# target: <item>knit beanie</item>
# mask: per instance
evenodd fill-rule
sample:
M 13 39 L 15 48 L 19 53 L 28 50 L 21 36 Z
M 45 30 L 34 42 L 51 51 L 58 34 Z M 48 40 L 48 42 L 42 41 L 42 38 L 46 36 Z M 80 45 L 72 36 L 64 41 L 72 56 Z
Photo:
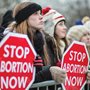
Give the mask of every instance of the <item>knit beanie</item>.
M 31 15 L 40 10 L 42 10 L 42 8 L 39 4 L 33 3 L 31 4 L 30 4 L 24 8 L 19 11 L 15 16 L 15 20 L 17 24 L 18 25 L 25 20 Z
M 57 23 L 63 20 L 65 20 L 65 17 L 61 14 L 55 10 L 51 8 L 47 7 L 43 9 L 42 8 L 42 13 L 44 17 L 45 27 L 45 32 L 49 34 L 49 35 L 53 37 L 54 35 L 54 30 Z
M 85 26 L 81 25 L 74 25 L 76 26 L 72 26 L 68 31 L 66 36 L 69 41 L 69 43 L 70 43 L 75 40 L 78 41 L 80 41 L 82 36 L 84 36 L 85 33 L 89 31 Z

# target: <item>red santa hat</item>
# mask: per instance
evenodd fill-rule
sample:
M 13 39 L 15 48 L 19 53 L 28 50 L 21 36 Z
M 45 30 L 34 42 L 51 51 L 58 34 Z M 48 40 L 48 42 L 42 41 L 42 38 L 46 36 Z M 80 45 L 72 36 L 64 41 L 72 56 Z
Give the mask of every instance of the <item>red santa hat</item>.
M 54 35 L 54 31 L 55 25 L 59 22 L 66 19 L 65 18 L 62 14 L 61 14 L 55 10 L 49 7 L 45 7 L 47 8 L 42 9 L 42 13 L 44 17 L 45 24 L 46 30 L 45 31 L 52 36 Z M 48 31 L 48 29 L 49 29 L 49 30 Z

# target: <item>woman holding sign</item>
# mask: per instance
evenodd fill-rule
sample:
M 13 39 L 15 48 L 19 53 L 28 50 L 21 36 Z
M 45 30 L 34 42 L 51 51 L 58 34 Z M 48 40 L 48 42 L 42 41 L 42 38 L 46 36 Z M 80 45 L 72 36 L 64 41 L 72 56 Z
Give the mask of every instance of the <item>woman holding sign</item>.
M 56 65 L 60 67 L 61 67 L 61 61 L 63 53 L 66 49 L 68 45 L 67 46 L 66 36 L 65 38 L 66 34 L 67 28 L 65 25 L 65 17 L 61 14 L 55 10 L 51 9 L 53 8 L 47 7 L 43 9 L 42 12 L 44 16 L 45 28 L 45 33 L 47 34 L 46 37 L 47 44 L 49 49 L 50 57 L 52 57 L 52 60 L 55 62 L 51 64 Z M 67 74 L 66 73 L 66 71 L 62 69 L 60 70 L 62 70 L 64 74 L 63 75 Z M 56 58 L 53 58 L 54 55 Z M 65 81 L 65 78 L 64 79 Z
M 78 41 L 83 42 L 86 44 L 89 55 L 90 57 L 90 30 L 88 29 L 86 29 L 88 28 L 83 25 L 74 25 L 76 26 L 72 26 L 69 30 L 67 34 L 68 43 L 70 43 L 71 45 L 72 41 L 76 41 L 74 40 Z
M 47 51 L 48 51 L 47 48 L 46 42 L 45 40 L 45 36 L 43 32 L 44 26 L 43 17 L 41 13 L 42 8 L 41 7 L 41 6 L 35 3 L 29 2 L 24 2 L 22 3 L 21 3 L 17 5 L 16 6 L 13 11 L 13 17 L 15 18 L 15 22 L 12 22 L 9 26 L 8 25 L 9 31 L 19 33 L 28 35 L 29 38 L 32 44 L 36 51 L 39 56 L 35 62 L 35 64 L 37 72 L 35 79 L 35 82 L 39 82 L 48 80 L 52 80 L 52 77 L 55 81 L 59 81 L 57 82 L 61 83 L 65 81 L 66 73 L 65 73 L 61 70 L 62 69 L 56 66 L 49 66 L 51 65 L 50 62 L 50 57 Z M 60 81 L 59 78 L 55 77 L 57 78 L 54 78 L 55 75 L 59 77 L 60 77 Z M 42 67 L 42 63 L 43 63 L 45 67 Z M 55 72 L 52 71 L 54 70 Z M 44 61 L 41 61 L 42 60 Z
M 90 30 L 88 29 L 83 25 L 74 25 L 76 26 L 72 26 L 69 30 L 67 34 L 67 38 L 70 45 L 73 41 L 77 40 L 75 41 L 79 41 L 85 43 L 86 47 L 88 51 L 89 56 L 90 58 Z M 90 71 L 88 71 L 87 75 L 87 79 L 90 80 Z M 90 69 L 90 64 L 89 67 Z M 90 61 L 89 60 L 89 62 L 90 62 Z
M 65 51 L 68 45 L 66 38 L 67 26 L 66 28 L 65 21 L 65 17 L 59 13 L 57 11 L 50 8 L 46 8 L 46 9 L 47 10 L 43 9 L 44 11 L 43 15 L 44 15 L 45 28 L 45 32 L 51 36 L 53 39 L 54 37 L 54 39 L 57 49 L 56 49 L 58 53 L 54 53 L 58 56 L 59 56 L 59 59 L 61 59 L 64 51 Z M 87 79 L 90 80 L 90 73 L 87 73 Z M 77 29 L 76 39 L 77 37 L 78 39 L 77 34 L 79 34 Z M 48 43 L 50 43 L 50 41 L 48 38 Z M 72 30 L 73 32 L 75 31 L 73 30 Z M 52 52 L 52 47 L 51 50 Z M 55 49 L 54 47 L 54 49 L 53 52 Z M 61 64 L 56 64 L 59 65 Z M 71 39 L 73 39 L 72 37 Z
M 44 10 L 43 8 L 43 12 L 42 12 L 44 16 L 45 28 L 45 32 L 51 36 L 53 38 L 57 48 L 57 53 L 60 59 L 62 58 L 63 53 L 66 49 L 68 45 L 67 43 L 66 36 L 67 28 L 65 24 L 65 20 L 66 21 L 64 16 L 55 10 L 52 9 L 48 7 L 47 6 Z

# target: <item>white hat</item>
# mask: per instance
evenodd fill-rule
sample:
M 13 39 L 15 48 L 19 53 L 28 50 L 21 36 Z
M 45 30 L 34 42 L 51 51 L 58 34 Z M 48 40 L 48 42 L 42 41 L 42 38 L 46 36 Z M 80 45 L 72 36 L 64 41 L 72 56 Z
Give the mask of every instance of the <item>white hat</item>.
M 46 9 L 46 12 L 42 14 L 44 15 L 45 26 L 45 30 L 49 35 L 53 36 L 54 32 L 55 25 L 60 21 L 65 20 L 65 17 L 61 14 L 55 10 L 52 9 L 47 7 L 47 8 L 41 10 L 43 11 L 42 12 L 44 12 L 45 9 Z
M 90 31 L 83 25 L 74 25 L 76 26 L 72 26 L 68 31 L 66 36 L 69 42 L 70 43 L 75 40 L 78 41 L 80 41 L 82 36 L 84 36 L 85 33 Z

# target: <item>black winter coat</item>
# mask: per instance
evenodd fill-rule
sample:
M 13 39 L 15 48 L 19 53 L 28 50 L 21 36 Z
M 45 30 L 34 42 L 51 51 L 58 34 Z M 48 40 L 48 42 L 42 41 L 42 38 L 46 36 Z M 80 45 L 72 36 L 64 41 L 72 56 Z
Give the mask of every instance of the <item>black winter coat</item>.
M 52 78 L 49 68 L 51 67 L 49 66 L 45 66 L 43 67 L 36 67 L 36 71 L 37 73 L 36 74 L 34 83 L 43 82 L 43 81 L 52 80 Z M 33 39 L 34 43 L 34 47 L 37 54 L 43 59 L 45 58 L 43 58 L 44 56 L 43 46 L 44 44 L 44 40 L 42 35 L 41 32 L 37 31 L 34 36 L 34 41 Z M 34 89 L 29 89 L 32 90 L 36 90 Z M 44 60 L 43 63 L 44 65 Z M 45 89 L 40 89 L 43 90 Z
M 45 69 L 42 68 L 42 71 L 39 67 L 37 74 L 36 72 L 35 82 L 33 83 L 36 83 L 44 81 L 52 80 L 52 78 L 51 74 L 49 70 L 50 66 L 56 66 L 57 61 L 57 57 L 55 53 L 54 49 L 56 49 L 55 44 L 53 41 L 53 38 L 48 35 L 49 34 L 44 33 L 45 35 L 46 44 L 47 44 L 48 53 L 50 57 L 50 61 L 51 65 L 49 66 L 45 66 L 44 65 Z M 37 32 L 36 34 L 36 38 L 34 38 L 34 42 L 35 40 L 34 45 L 35 49 L 38 54 L 43 58 L 44 55 L 43 48 L 42 48 L 44 44 L 44 41 L 41 39 L 43 38 L 41 34 L 39 33 L 41 32 Z M 50 86 L 52 87 L 49 87 L 49 90 L 54 90 L 54 86 Z M 40 88 L 40 90 L 46 90 L 46 88 Z M 32 90 L 38 90 L 36 89 L 29 89 Z M 38 68 L 37 66 L 36 69 Z

